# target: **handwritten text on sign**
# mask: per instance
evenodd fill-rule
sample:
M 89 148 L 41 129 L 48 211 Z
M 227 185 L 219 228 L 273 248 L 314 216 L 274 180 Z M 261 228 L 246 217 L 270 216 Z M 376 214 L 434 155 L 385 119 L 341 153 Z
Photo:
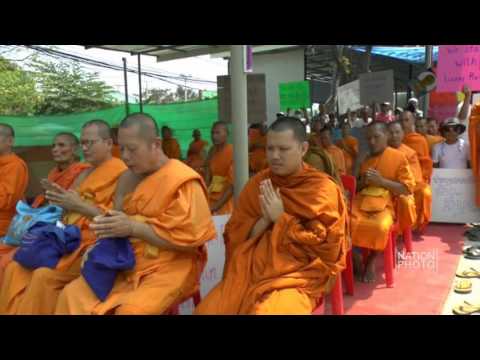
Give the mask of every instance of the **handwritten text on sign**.
M 224 215 L 222 216 L 214 216 L 213 218 L 217 234 L 217 238 L 208 242 L 207 243 L 208 260 L 200 279 L 200 293 L 202 299 L 219 283 L 223 276 L 223 271 L 225 260 L 225 248 L 223 235 L 225 226 L 231 215 Z M 192 300 L 189 300 L 180 305 L 179 312 L 183 315 L 189 315 L 193 313 L 193 307 L 194 305 Z
M 472 222 L 478 222 L 480 218 L 480 208 L 476 207 L 474 202 L 475 196 L 474 178 L 471 169 L 434 169 L 431 186 L 432 186 L 432 222 L 453 223 L 457 223 L 462 224 Z
M 442 92 L 454 92 L 462 90 L 465 84 L 469 85 L 472 91 L 480 90 L 480 45 L 442 45 L 439 50 L 439 56 L 437 72 L 437 91 Z
M 340 114 L 345 114 L 348 110 L 355 111 L 361 108 L 360 97 L 360 84 L 359 80 L 355 80 L 338 88 L 338 105 Z
M 385 71 L 375 72 L 360 74 L 359 78 L 360 82 L 360 100 L 362 105 L 369 105 L 373 102 L 377 103 L 388 102 L 393 103 L 394 81 L 394 74 L 393 70 L 387 70 Z

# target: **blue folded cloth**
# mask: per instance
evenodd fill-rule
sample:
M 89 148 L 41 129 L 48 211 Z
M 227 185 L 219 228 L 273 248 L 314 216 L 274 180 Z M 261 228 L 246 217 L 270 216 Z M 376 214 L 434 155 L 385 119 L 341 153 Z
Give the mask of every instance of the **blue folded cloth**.
M 33 270 L 42 267 L 46 267 L 54 269 L 62 256 L 72 253 L 80 245 L 81 235 L 79 228 L 73 225 L 69 225 L 64 227 L 60 227 L 50 223 L 38 222 L 23 235 L 21 244 L 15 254 L 13 259 L 20 264 L 25 267 Z
M 112 290 L 118 272 L 133 269 L 135 265 L 135 254 L 128 238 L 107 238 L 99 240 L 89 252 L 81 270 L 81 273 L 92 290 L 101 301 L 105 300 Z

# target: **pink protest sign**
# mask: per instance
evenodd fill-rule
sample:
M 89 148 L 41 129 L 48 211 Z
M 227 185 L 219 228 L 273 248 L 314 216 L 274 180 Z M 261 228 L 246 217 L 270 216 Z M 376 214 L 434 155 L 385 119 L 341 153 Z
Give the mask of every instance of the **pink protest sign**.
M 473 91 L 480 90 L 480 45 L 444 45 L 439 47 L 439 54 L 437 72 L 437 91 L 442 92 L 454 92 L 461 91 L 464 85 L 468 85 Z

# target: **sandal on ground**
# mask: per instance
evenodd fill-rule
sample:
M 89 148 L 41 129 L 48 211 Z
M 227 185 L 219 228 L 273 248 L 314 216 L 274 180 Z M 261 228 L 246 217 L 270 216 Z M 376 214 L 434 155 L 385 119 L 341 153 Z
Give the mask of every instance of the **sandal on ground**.
M 471 280 L 467 279 L 461 279 L 456 282 L 454 290 L 456 293 L 463 294 L 467 294 L 472 292 L 472 284 Z
M 465 279 L 474 278 L 480 278 L 480 271 L 476 270 L 476 269 L 472 267 L 468 270 L 465 270 L 457 273 L 456 276 L 460 278 L 467 278 Z
M 466 301 L 461 305 L 456 305 L 452 310 L 454 314 L 459 315 L 469 315 L 480 312 L 480 305 L 475 305 L 471 304 Z

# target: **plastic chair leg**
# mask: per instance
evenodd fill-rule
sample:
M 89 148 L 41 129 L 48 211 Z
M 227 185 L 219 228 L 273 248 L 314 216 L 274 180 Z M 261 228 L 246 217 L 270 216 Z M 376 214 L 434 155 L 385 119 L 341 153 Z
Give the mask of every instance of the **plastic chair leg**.
M 341 276 L 337 276 L 337 278 L 334 286 L 330 294 L 330 299 L 332 307 L 332 314 L 335 315 L 343 315 L 344 313 L 343 293 L 342 284 L 342 280 Z
M 388 288 L 390 288 L 394 287 L 394 263 L 393 248 L 393 244 L 394 240 L 392 236 L 392 232 L 390 232 L 388 242 L 387 240 L 387 245 L 384 252 L 384 268 L 386 280 L 386 284 Z

